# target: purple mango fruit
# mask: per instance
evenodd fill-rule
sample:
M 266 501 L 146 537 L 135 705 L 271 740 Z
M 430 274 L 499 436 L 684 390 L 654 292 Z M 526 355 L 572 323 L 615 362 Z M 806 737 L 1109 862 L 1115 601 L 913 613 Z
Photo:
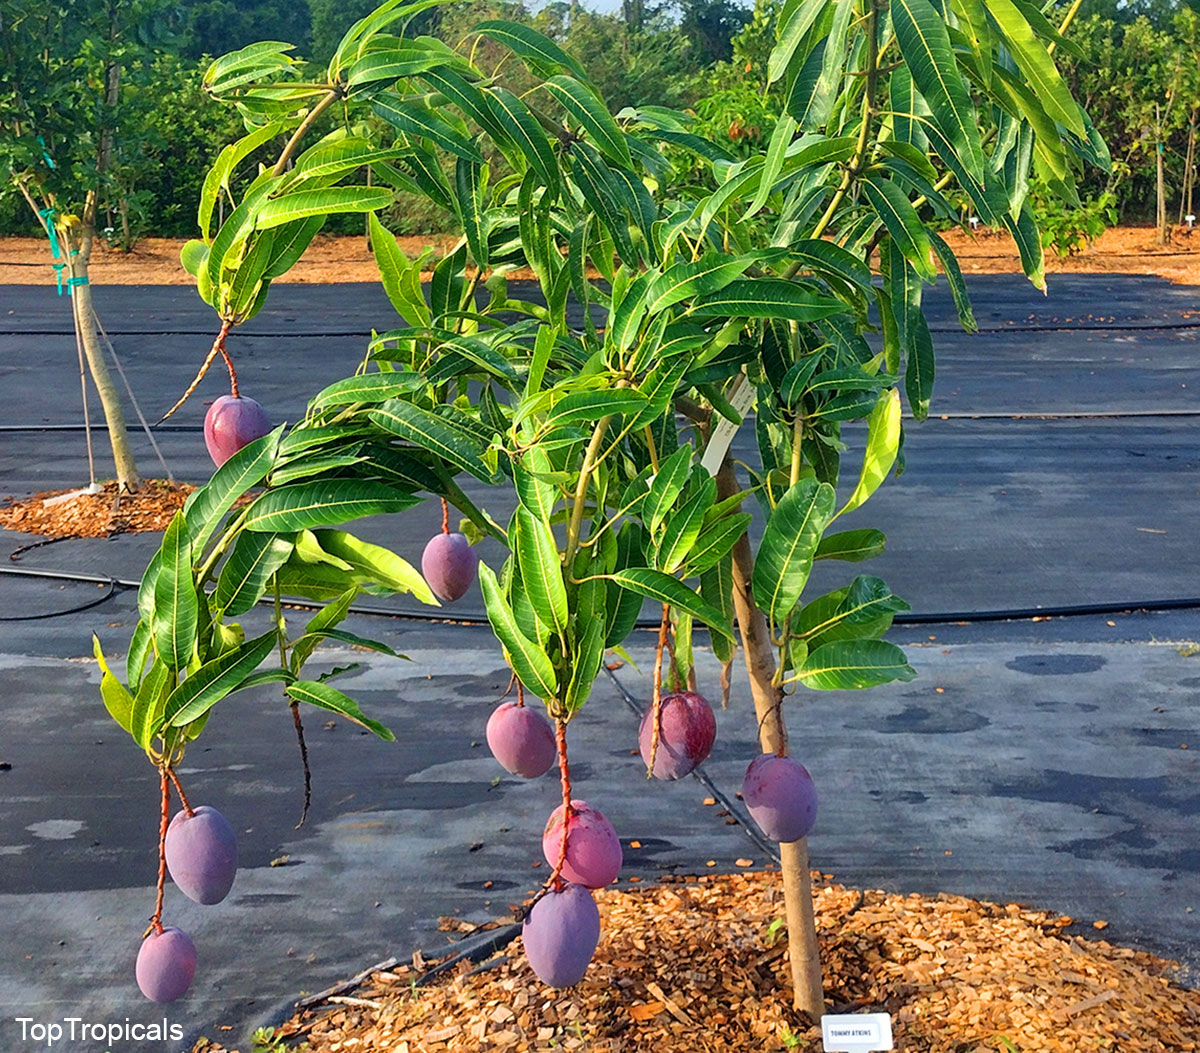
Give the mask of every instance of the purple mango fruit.
M 478 557 L 462 533 L 438 533 L 427 543 L 422 556 L 422 572 L 432 591 L 443 601 L 452 602 L 460 598 L 466 593 L 476 576 L 478 565 Z
M 567 828 L 567 843 L 566 858 L 561 874 L 564 880 L 589 888 L 605 887 L 616 879 L 623 860 L 623 854 L 619 839 L 611 823 L 601 812 L 584 801 L 572 800 L 570 817 Z M 542 845 L 546 860 L 553 867 L 557 863 L 561 849 L 563 808 L 561 804 L 550 816 L 544 831 Z
M 589 891 L 580 885 L 565 883 L 560 891 L 550 891 L 535 903 L 523 925 L 522 933 L 525 952 L 530 965 L 540 980 L 551 987 L 564 988 L 573 986 L 582 980 L 597 947 L 600 931 L 599 912 Z
M 208 806 L 199 806 L 190 817 L 185 810 L 178 812 L 169 824 L 165 847 L 167 867 L 174 882 L 187 897 L 200 904 L 209 905 L 222 901 L 231 889 L 237 870 L 238 854 L 236 836 L 230 824 L 218 811 Z
M 694 692 L 688 691 L 665 696 L 660 701 L 658 746 L 654 756 L 653 776 L 665 780 L 674 780 L 684 777 L 709 756 L 716 738 L 716 720 L 710 704 L 700 695 Z M 639 728 L 639 745 L 642 758 L 646 765 L 650 766 L 653 729 L 653 706 L 644 715 Z
M 271 429 L 269 418 L 261 405 L 252 398 L 224 395 L 215 400 L 205 416 L 204 431 L 206 445 L 211 458 L 218 467 L 249 443 L 269 433 Z
M 745 774 L 742 790 L 743 799 L 752 817 L 767 837 L 780 842 L 792 842 L 807 836 L 816 821 L 818 804 L 817 791 L 808 771 L 792 758 L 763 753 L 751 762 Z
M 525 778 L 536 778 L 546 773 L 555 762 L 557 752 L 554 728 L 544 716 L 531 707 L 509 701 L 502 704 L 493 711 L 487 723 L 486 736 L 489 747 L 497 760 L 507 771 Z
M 152 932 L 142 943 L 137 956 L 135 971 L 138 986 L 146 998 L 157 1003 L 171 1002 L 183 996 L 191 986 L 196 971 L 197 953 L 192 939 L 181 929 L 166 926 L 161 932 Z

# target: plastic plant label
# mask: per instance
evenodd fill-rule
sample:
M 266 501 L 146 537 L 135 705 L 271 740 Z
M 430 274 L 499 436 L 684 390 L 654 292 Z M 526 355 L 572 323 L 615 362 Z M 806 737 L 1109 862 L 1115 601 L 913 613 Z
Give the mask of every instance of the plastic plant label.
M 869 1014 L 823 1015 L 821 1019 L 823 1046 L 825 1053 L 872 1053 L 876 1051 L 888 1051 L 894 1049 L 890 1015 L 885 1013 Z
M 700 463 L 712 477 L 716 475 L 740 425 L 724 417 L 718 417 Z M 726 397 L 738 414 L 744 417 L 755 402 L 756 392 L 744 372 L 738 375 Z

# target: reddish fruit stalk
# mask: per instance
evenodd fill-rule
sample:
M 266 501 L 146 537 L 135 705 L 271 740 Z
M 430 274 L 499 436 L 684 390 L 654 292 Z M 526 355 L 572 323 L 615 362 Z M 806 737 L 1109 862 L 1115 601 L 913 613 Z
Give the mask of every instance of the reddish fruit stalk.
M 173 768 L 166 768 L 167 772 L 174 785 L 182 806 L 189 817 L 193 817 L 195 813 L 184 791 L 181 783 L 176 773 Z
M 650 753 L 647 769 L 647 778 L 652 778 L 659 744 L 661 716 L 661 690 L 663 654 L 666 647 L 669 628 L 669 605 L 664 603 L 656 652 L 652 692 L 652 725 Z
M 166 838 L 169 822 L 170 794 L 170 785 L 167 773 L 169 769 L 164 765 L 160 772 L 161 786 L 161 809 L 159 847 L 159 862 L 157 882 L 156 905 L 151 925 L 154 932 L 162 934 L 163 928 L 161 920 L 164 906 L 166 871 Z
M 561 873 L 566 861 L 568 842 L 568 831 L 572 808 L 571 803 L 572 797 L 566 739 L 566 722 L 559 719 L 556 723 L 556 738 L 562 797 L 563 819 L 561 840 L 557 860 L 549 881 L 557 891 L 562 887 Z

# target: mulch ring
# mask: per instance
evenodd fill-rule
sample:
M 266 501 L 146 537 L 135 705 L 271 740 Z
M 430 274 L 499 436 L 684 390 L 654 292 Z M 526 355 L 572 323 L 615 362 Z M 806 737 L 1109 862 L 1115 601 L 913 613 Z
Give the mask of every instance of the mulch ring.
M 764 1053 L 821 1050 L 820 1029 L 791 1008 L 779 875 L 768 872 L 664 879 L 656 886 L 596 893 L 602 917 L 601 945 L 582 985 L 559 992 L 538 983 L 516 944 L 471 976 L 469 964 L 429 987 L 412 986 L 428 963 L 375 972 L 358 988 L 300 1012 L 277 1030 L 289 1048 L 362 1053 L 434 1053 L 438 1051 L 586 1051 L 590 1053 Z M 1077 1053 L 1104 1050 L 1138 1053 L 1200 1049 L 1200 993 L 1182 988 L 1167 978 L 1173 964 L 1151 955 L 1064 933 L 1072 918 L 945 894 L 932 897 L 846 889 L 814 873 L 827 996 L 835 1012 L 890 1012 L 897 1049 L 915 1053 Z M 205 1038 L 193 1053 L 233 1053 Z
M 135 494 L 121 494 L 115 481 L 104 483 L 100 492 L 93 494 L 83 493 L 61 502 L 53 502 L 55 498 L 73 491 L 45 491 L 23 499 L 7 498 L 0 504 L 0 528 L 59 539 L 78 538 L 105 538 L 116 534 L 165 530 L 176 513 L 196 487 L 189 484 L 172 484 L 163 480 L 145 480 Z

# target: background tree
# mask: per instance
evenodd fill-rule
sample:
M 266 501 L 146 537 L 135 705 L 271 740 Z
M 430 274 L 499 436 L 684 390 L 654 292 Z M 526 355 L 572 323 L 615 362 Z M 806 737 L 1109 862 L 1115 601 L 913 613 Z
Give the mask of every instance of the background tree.
M 8 104 L 0 112 L 0 166 L 10 173 L 0 195 L 23 199 L 40 227 L 52 226 L 65 251 L 73 309 L 88 366 L 103 405 L 119 485 L 134 490 L 141 483 L 128 440 L 120 400 L 107 369 L 97 334 L 88 271 L 100 211 L 119 200 L 125 136 L 138 134 L 125 118 L 126 111 L 139 106 L 137 91 L 151 81 L 155 41 L 170 41 L 176 29 L 173 8 L 164 0 L 107 1 L 67 0 L 53 9 L 32 0 L 0 1 L 0 46 L 4 59 L 0 75 L 0 96 Z

